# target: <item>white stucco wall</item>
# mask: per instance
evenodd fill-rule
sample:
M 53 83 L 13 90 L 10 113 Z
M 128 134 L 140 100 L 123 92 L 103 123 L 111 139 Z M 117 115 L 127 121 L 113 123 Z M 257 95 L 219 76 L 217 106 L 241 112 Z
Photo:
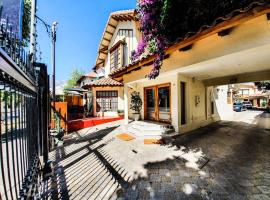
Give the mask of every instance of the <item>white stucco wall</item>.
M 171 123 L 174 127 L 177 132 L 184 133 L 191 130 L 204 126 L 215 120 L 219 119 L 216 108 L 213 116 L 211 113 L 211 101 L 213 101 L 212 96 L 212 89 L 205 86 L 203 82 L 191 78 L 180 74 L 173 75 L 165 76 L 161 77 L 161 76 L 154 80 L 148 80 L 146 79 L 143 81 L 132 83 L 129 84 L 129 106 L 130 104 L 130 94 L 132 91 L 136 91 L 140 92 L 141 98 L 144 104 L 144 88 L 147 87 L 152 86 L 169 83 L 171 84 Z M 181 126 L 181 113 L 180 82 L 186 82 L 186 124 Z M 195 97 L 198 96 L 200 100 L 200 103 L 196 105 L 195 102 Z M 130 80 L 130 75 L 125 75 L 124 82 Z M 143 120 L 145 118 L 144 109 L 142 107 L 141 115 Z M 134 112 L 129 108 L 129 118 L 133 118 L 132 113 Z

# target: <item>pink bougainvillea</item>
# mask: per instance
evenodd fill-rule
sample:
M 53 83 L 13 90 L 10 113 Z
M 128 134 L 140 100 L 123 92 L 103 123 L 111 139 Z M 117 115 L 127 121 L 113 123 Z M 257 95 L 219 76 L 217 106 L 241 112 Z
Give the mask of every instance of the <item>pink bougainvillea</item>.
M 139 0 L 138 3 L 138 9 L 137 7 L 139 22 L 140 20 L 140 24 L 142 35 L 142 39 L 139 43 L 136 51 L 132 52 L 132 56 L 131 57 L 132 61 L 139 60 L 142 55 L 146 52 L 150 54 L 156 54 L 151 71 L 146 75 L 147 78 L 152 79 L 156 78 L 159 74 L 159 71 L 161 67 L 164 56 L 164 51 L 167 45 L 166 40 L 163 34 L 164 30 L 164 26 L 160 22 L 162 21 L 160 13 L 162 13 L 162 9 L 164 9 L 164 4 L 168 1 L 158 0 Z

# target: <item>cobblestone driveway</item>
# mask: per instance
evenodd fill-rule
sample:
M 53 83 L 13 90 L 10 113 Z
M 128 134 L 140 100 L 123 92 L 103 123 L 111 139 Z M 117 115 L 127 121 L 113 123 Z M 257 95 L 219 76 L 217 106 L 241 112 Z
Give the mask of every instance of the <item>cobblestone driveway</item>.
M 129 142 L 125 142 L 115 138 L 116 133 L 122 133 L 124 129 L 116 123 L 111 124 L 111 128 L 99 127 L 97 131 L 92 129 L 77 134 L 79 138 L 75 143 L 60 148 L 51 154 L 51 158 L 56 161 L 55 177 L 45 185 L 43 197 L 69 199 L 247 199 L 270 200 L 270 131 L 253 125 L 241 122 L 219 122 L 193 132 L 187 136 L 176 137 L 171 140 L 167 140 L 165 145 L 144 145 L 142 140 L 138 139 Z M 198 168 L 198 159 L 207 157 L 209 161 L 202 169 Z

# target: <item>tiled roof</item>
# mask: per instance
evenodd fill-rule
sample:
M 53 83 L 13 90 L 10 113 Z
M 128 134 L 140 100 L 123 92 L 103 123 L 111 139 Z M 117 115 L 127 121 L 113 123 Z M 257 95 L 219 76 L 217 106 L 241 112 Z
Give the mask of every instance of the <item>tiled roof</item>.
M 90 72 L 84 75 L 86 77 L 90 77 L 94 78 L 98 77 L 98 74 L 92 71 L 93 72 Z
M 81 83 L 82 80 L 87 77 L 92 78 L 96 78 L 100 77 L 98 74 L 93 71 L 90 72 L 81 76 L 77 82 L 77 84 Z
M 117 81 L 111 78 L 104 78 L 97 80 L 83 86 L 83 88 L 91 87 L 100 86 L 123 86 L 123 83 Z
M 211 32 L 207 30 L 213 29 L 219 25 L 223 22 L 227 22 L 227 20 L 229 24 L 231 19 L 232 21 L 234 17 L 237 17 L 237 15 L 244 14 L 251 11 L 254 13 L 258 12 L 259 8 L 258 10 L 255 9 L 261 7 L 263 11 L 264 6 L 265 8 L 269 8 L 269 2 L 268 4 L 263 2 L 251 2 L 247 7 L 235 10 L 227 15 L 226 16 L 217 18 L 212 24 L 208 25 L 204 25 L 196 32 L 188 32 L 184 37 L 178 38 L 175 42 L 170 44 L 165 51 L 170 49 L 171 48 L 173 49 L 174 46 L 180 46 L 186 42 L 187 44 L 186 46 L 190 45 L 190 41 L 192 42 L 193 38 L 196 38 L 208 33 L 209 32 Z M 134 66 L 141 65 L 142 62 L 146 60 L 152 60 L 154 59 L 156 55 L 148 55 L 145 57 L 141 58 L 127 66 L 122 67 L 115 70 L 110 73 L 109 75 L 113 77 L 116 77 L 127 72 L 130 68 L 134 68 Z

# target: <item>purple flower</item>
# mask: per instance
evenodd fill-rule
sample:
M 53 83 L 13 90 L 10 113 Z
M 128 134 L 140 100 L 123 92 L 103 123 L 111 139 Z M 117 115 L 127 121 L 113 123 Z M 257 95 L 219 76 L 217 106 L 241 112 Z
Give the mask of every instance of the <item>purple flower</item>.
M 131 55 L 131 57 L 132 61 L 133 61 L 139 58 L 144 52 L 147 45 L 147 43 L 144 39 L 144 36 L 143 39 L 139 41 L 137 48 L 137 50 L 132 52 Z
M 139 0 L 139 6 L 145 6 L 152 5 L 157 2 L 156 1 L 156 0 Z

